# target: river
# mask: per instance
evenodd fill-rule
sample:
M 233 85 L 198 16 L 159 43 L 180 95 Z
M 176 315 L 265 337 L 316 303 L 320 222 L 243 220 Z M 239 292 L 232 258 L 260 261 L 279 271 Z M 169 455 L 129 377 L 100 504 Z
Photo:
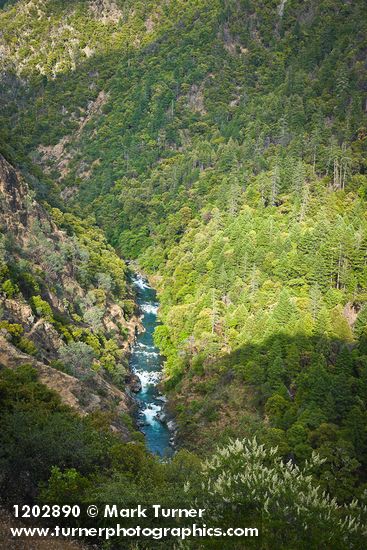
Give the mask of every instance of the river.
M 158 322 L 157 318 L 158 304 L 155 290 L 149 285 L 148 281 L 139 274 L 134 274 L 132 282 L 136 292 L 136 300 L 142 315 L 143 331 L 138 334 L 131 351 L 130 368 L 139 378 L 142 386 L 136 396 L 139 407 L 137 418 L 138 425 L 145 436 L 147 447 L 149 451 L 162 457 L 170 457 L 173 453 L 172 443 L 173 441 L 172 434 L 165 420 L 165 396 L 160 393 L 158 386 L 162 376 L 162 358 L 154 344 L 153 335 Z

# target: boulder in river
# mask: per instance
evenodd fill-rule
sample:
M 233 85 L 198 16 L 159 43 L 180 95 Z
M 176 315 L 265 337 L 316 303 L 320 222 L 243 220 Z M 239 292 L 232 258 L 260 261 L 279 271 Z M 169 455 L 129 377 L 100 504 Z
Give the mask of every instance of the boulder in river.
M 166 414 L 162 412 L 158 412 L 156 416 L 158 420 L 162 423 L 166 423 Z
M 132 392 L 137 393 L 141 391 L 142 387 L 140 379 L 135 373 L 130 372 L 126 377 L 125 380 L 127 385 L 128 385 Z
M 156 398 L 157 401 L 160 401 L 165 403 L 166 401 L 167 403 L 167 397 L 163 395 L 158 395 Z

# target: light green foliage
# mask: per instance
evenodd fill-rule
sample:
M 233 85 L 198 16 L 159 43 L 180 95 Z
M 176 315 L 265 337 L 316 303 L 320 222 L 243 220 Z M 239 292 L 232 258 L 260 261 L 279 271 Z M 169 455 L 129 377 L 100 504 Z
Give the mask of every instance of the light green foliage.
M 23 327 L 19 324 L 15 323 L 11 323 L 5 320 L 1 320 L 3 321 L 0 321 L 0 327 L 1 329 L 5 329 L 11 336 L 16 338 L 20 337 L 23 333 L 24 331 Z
M 82 220 L 69 213 L 62 213 L 59 209 L 53 208 L 52 215 L 61 228 L 66 229 L 70 234 L 74 236 L 74 245 L 70 251 L 71 256 L 68 261 L 72 260 L 76 270 L 76 275 L 82 285 L 87 287 L 91 285 L 96 288 L 92 291 L 93 298 L 92 302 L 104 302 L 105 297 L 109 295 L 120 299 L 124 297 L 126 290 L 125 276 L 126 274 L 126 266 L 123 260 L 119 258 L 111 246 L 107 243 L 106 239 L 101 230 L 90 223 L 90 220 Z
M 48 302 L 44 300 L 39 296 L 32 296 L 30 300 L 30 303 L 35 314 L 39 316 L 40 317 L 42 317 L 51 322 L 54 320 L 53 315 L 52 309 Z
M 17 343 L 17 347 L 24 352 L 30 355 L 36 355 L 37 353 L 37 348 L 35 344 L 32 341 L 25 337 L 21 337 Z
M 338 425 L 337 438 L 358 478 L 357 462 L 365 464 L 364 455 L 344 441 L 352 439 L 342 427 L 355 399 L 365 401 L 365 342 L 363 338 L 366 270 L 365 255 L 367 228 L 364 215 L 365 203 L 354 192 L 330 191 L 327 182 L 321 182 L 314 176 L 309 181 L 308 212 L 299 220 L 297 196 L 278 192 L 281 207 L 265 206 L 258 202 L 263 181 L 255 178 L 238 203 L 236 217 L 215 208 L 203 210 L 202 221 L 191 221 L 180 241 L 168 254 L 167 262 L 161 267 L 160 316 L 163 324 L 156 329 L 156 342 L 167 359 L 165 366 L 169 379 L 167 387 L 173 388 L 180 426 L 191 445 L 211 447 L 209 435 L 221 430 L 222 437 L 235 433 L 248 434 L 245 422 L 246 414 L 260 408 L 272 428 L 285 430 L 287 436 L 281 448 L 302 463 L 318 445 L 315 439 L 311 442 L 311 431 L 327 420 Z M 353 494 L 353 483 L 348 473 L 336 491 L 338 495 Z M 228 416 L 217 417 L 209 414 L 209 403 L 217 407 L 218 399 Z M 206 402 L 192 400 L 204 392 L 200 374 L 214 382 L 213 388 L 205 381 Z M 243 407 L 232 395 L 242 389 Z M 141 260 L 149 266 L 149 249 Z M 354 354 L 346 353 L 346 346 L 353 346 Z M 222 364 L 229 377 L 218 372 Z M 332 467 L 333 458 L 328 454 L 328 467 Z M 193 376 L 189 386 L 187 376 Z M 188 422 L 188 407 L 192 417 Z M 233 413 L 237 419 L 233 428 Z M 330 478 L 326 486 L 331 489 Z
M 58 353 L 61 361 L 75 376 L 82 378 L 87 377 L 92 375 L 93 371 L 92 372 L 93 361 L 95 358 L 95 354 L 93 348 L 84 342 L 73 342 L 60 348 Z
M 5 294 L 8 298 L 13 298 L 19 291 L 19 287 L 18 289 L 17 285 L 14 285 L 11 280 L 7 279 L 1 286 L 1 289 Z
M 11 323 L 3 319 L 0 323 L 0 330 L 5 329 L 7 333 L 11 336 L 12 343 L 22 351 L 30 355 L 37 355 L 37 348 L 34 343 L 25 336 L 23 336 L 24 330 L 21 324 L 15 323 Z
M 210 498 L 209 503 L 221 510 L 222 506 L 233 506 L 233 517 L 237 517 L 236 510 L 246 510 L 249 516 L 253 510 L 254 515 L 262 518 L 262 537 L 267 538 L 276 525 L 281 529 L 282 535 L 277 529 L 277 541 L 282 540 L 286 548 L 295 547 L 297 538 L 301 541 L 302 548 L 319 548 L 325 545 L 335 548 L 362 548 L 363 540 L 366 535 L 366 508 L 354 500 L 350 505 L 338 506 L 337 502 L 324 493 L 314 483 L 312 474 L 322 463 L 322 459 L 314 453 L 303 469 L 300 469 L 290 461 L 285 463 L 278 457 L 276 448 L 267 449 L 255 440 L 234 440 L 227 446 L 218 450 L 204 465 L 203 480 L 204 494 L 208 494 Z
M 50 503 L 59 502 L 69 502 L 71 503 L 81 498 L 87 489 L 90 489 L 91 485 L 91 481 L 84 477 L 74 468 L 66 470 L 62 472 L 58 466 L 51 468 L 51 475 L 48 481 L 47 488 L 43 489 L 40 494 L 41 501 Z
M 103 325 L 102 324 L 103 313 L 104 313 L 102 309 L 98 307 L 92 307 L 85 311 L 83 318 L 86 323 L 91 327 L 94 332 L 97 332 L 101 330 Z
M 180 314 L 176 317 L 180 327 L 188 326 L 195 334 L 194 319 L 201 325 L 199 311 L 206 312 L 210 329 L 210 316 L 217 325 L 217 338 L 223 342 L 222 331 L 227 330 L 229 347 L 259 340 L 276 332 L 290 334 L 299 331 L 309 335 L 319 332 L 344 340 L 353 340 L 353 334 L 343 314 L 342 307 L 335 307 L 335 303 L 356 299 L 356 293 L 362 292 L 367 268 L 359 269 L 359 253 L 364 254 L 363 247 L 358 247 L 359 236 L 366 234 L 366 224 L 354 215 L 363 206 L 356 198 L 349 210 L 345 209 L 343 222 L 354 236 L 348 241 L 338 225 L 333 224 L 339 208 L 326 190 L 322 195 L 317 194 L 313 198 L 315 206 L 320 199 L 327 201 L 327 208 L 320 214 L 316 209 L 314 217 L 309 216 L 306 223 L 293 224 L 292 204 L 288 204 L 289 215 L 271 210 L 259 209 L 245 205 L 234 221 L 226 216 L 213 218 L 208 224 L 203 223 L 198 227 L 196 223 L 188 230 L 163 270 L 166 279 L 165 290 L 161 295 L 164 307 L 163 316 L 171 326 L 176 318 L 175 307 Z M 342 246 L 346 249 L 341 261 L 336 254 L 334 261 L 328 262 L 329 272 L 326 281 L 320 270 L 323 261 L 323 250 L 332 251 L 333 241 L 337 241 L 336 250 Z M 340 281 L 340 262 L 349 260 L 343 271 L 344 281 Z M 348 289 L 348 278 L 355 281 L 353 289 Z M 181 329 L 173 326 L 174 334 L 179 334 Z M 247 239 L 241 239 L 240 235 L 246 235 Z

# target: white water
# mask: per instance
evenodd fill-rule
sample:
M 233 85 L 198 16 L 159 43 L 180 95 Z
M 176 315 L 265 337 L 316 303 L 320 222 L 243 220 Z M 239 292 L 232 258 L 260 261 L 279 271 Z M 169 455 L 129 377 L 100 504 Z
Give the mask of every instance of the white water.
M 139 273 L 132 279 L 136 290 L 136 299 L 142 314 L 141 320 L 144 330 L 138 335 L 131 354 L 130 365 L 131 370 L 139 377 L 141 384 L 141 390 L 137 395 L 137 400 L 140 405 L 138 416 L 138 423 L 146 438 L 147 446 L 151 452 L 164 456 L 172 455 L 172 422 L 170 429 L 165 421 L 165 409 L 166 397 L 161 395 L 157 387 L 162 378 L 162 361 L 158 350 L 154 344 L 153 335 L 157 322 L 157 314 L 159 305 L 156 299 L 156 293 Z
M 140 274 L 136 274 L 136 275 L 133 280 L 133 284 L 139 288 L 143 290 L 145 289 L 149 289 L 150 288 L 148 283 L 143 278 Z
M 150 313 L 156 315 L 157 315 L 158 311 L 158 305 L 154 304 L 144 303 L 140 305 L 142 306 L 141 307 L 142 311 L 146 313 Z

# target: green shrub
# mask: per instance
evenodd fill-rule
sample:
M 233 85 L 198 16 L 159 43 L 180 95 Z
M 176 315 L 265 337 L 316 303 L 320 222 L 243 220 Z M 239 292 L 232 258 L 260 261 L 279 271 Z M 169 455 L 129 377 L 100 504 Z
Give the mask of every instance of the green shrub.
M 54 319 L 52 309 L 50 305 L 44 300 L 39 296 L 38 295 L 36 296 L 32 296 L 31 300 L 30 298 L 30 303 L 33 311 L 37 316 L 42 317 L 47 320 L 54 323 Z
M 60 322 L 56 321 L 54 324 L 55 328 L 64 339 L 67 343 L 71 342 L 73 341 L 73 337 L 67 326 L 66 326 Z
M 47 482 L 54 467 L 77 470 L 81 476 L 94 473 L 98 468 L 102 471 L 111 465 L 110 448 L 119 440 L 106 431 L 93 428 L 86 419 L 80 417 L 71 409 L 63 404 L 57 394 L 38 382 L 36 371 L 27 365 L 14 370 L 6 369 L 0 371 L 0 410 L 1 426 L 0 437 L 1 461 L 0 492 L 10 500 L 22 502 L 35 496 L 39 485 Z M 70 477 L 66 475 L 65 483 L 71 483 Z
M 26 337 L 21 337 L 17 343 L 17 347 L 24 352 L 30 355 L 36 355 L 38 350 L 34 343 Z
M 73 373 L 72 369 L 68 366 L 65 365 L 62 361 L 55 359 L 50 362 L 50 366 L 55 369 L 60 371 L 61 372 L 71 375 L 73 375 Z
M 92 481 L 81 475 L 75 468 L 68 469 L 62 472 L 59 467 L 54 466 L 51 470 L 51 476 L 48 481 L 47 487 L 42 488 L 40 492 L 40 498 L 42 502 L 55 503 L 73 503 L 80 500 L 87 489 L 91 489 L 92 485 Z
M 128 300 L 123 300 L 121 305 L 123 310 L 126 317 L 126 318 L 130 318 L 134 313 L 135 309 L 135 302 L 132 300 L 130 300 L 126 299 Z
M 1 259 L 0 262 L 0 281 L 3 281 L 8 274 L 9 272 L 8 266 L 6 264 L 1 262 Z
M 118 329 L 119 327 L 120 336 L 122 336 L 124 340 L 126 340 L 128 336 L 129 332 L 129 330 L 125 325 L 124 327 L 121 323 L 117 323 Z
M 139 443 L 144 443 L 145 439 L 145 437 L 143 433 L 139 431 L 134 431 L 131 434 L 131 438 L 132 436 L 133 440 L 138 442 Z
M 282 540 L 282 545 L 275 548 L 333 548 L 337 549 L 354 548 L 361 548 L 366 515 L 366 509 L 355 500 L 349 505 L 340 506 L 315 483 L 312 475 L 324 461 L 315 452 L 302 470 L 290 461 L 286 463 L 281 460 L 276 448 L 266 448 L 255 440 L 232 441 L 226 446 L 219 449 L 209 460 L 205 462 L 201 479 L 204 499 L 208 499 L 208 507 L 212 506 L 211 515 L 216 516 L 215 509 L 220 514 L 223 506 L 232 510 L 236 517 L 242 517 L 242 522 L 246 524 L 246 518 L 251 517 L 254 525 L 262 525 L 264 536 L 271 537 L 276 529 L 276 541 Z
M 11 323 L 5 320 L 1 321 L 0 322 L 0 329 L 6 329 L 8 333 L 13 337 L 11 338 L 18 338 L 23 334 L 24 330 L 24 329 L 20 324 L 16 323 Z
M 95 353 L 92 347 L 83 342 L 72 342 L 64 346 L 59 349 L 59 358 L 64 365 L 69 369 L 70 369 L 74 376 L 81 378 L 92 375 L 93 362 L 96 357 Z
M 18 283 L 24 295 L 29 296 L 36 295 L 40 293 L 40 287 L 33 274 L 27 271 L 21 271 L 17 276 Z
M 133 422 L 131 416 L 124 412 L 119 415 L 121 420 L 125 426 L 132 430 L 133 428 Z
M 4 329 L 11 335 L 11 339 L 12 343 L 22 351 L 30 355 L 35 355 L 38 350 L 33 342 L 23 335 L 24 329 L 20 324 L 16 323 L 11 323 L 5 320 L 0 321 L 0 329 Z
M 15 284 L 9 279 L 8 279 L 2 284 L 1 288 L 8 298 L 13 298 L 19 291 L 19 287 Z

